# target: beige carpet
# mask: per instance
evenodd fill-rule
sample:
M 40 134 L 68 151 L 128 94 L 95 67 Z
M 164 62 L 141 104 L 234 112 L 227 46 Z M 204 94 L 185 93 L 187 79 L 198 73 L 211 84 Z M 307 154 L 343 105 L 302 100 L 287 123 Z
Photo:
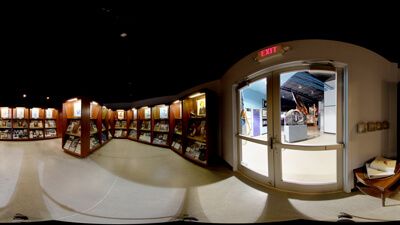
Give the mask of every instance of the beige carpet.
M 126 140 L 113 140 L 87 159 L 78 159 L 62 152 L 60 139 L 30 142 L 0 142 L 0 222 L 10 222 L 16 213 L 21 213 L 29 217 L 31 221 L 52 220 L 92 223 L 154 223 L 175 220 L 185 215 L 194 216 L 202 222 L 227 223 L 247 223 L 304 219 L 331 221 L 336 221 L 339 213 L 344 212 L 354 215 L 356 221 L 400 220 L 400 193 L 387 199 L 387 207 L 382 207 L 380 199 L 357 193 L 348 194 L 344 193 L 316 196 L 290 194 L 265 188 L 251 182 L 245 178 L 222 167 L 206 169 L 187 161 L 168 149 L 160 148 Z

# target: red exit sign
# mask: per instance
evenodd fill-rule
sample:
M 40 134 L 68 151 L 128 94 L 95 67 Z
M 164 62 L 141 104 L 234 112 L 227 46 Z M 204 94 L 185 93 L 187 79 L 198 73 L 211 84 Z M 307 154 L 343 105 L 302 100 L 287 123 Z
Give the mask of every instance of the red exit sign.
M 281 45 L 277 45 L 275 46 L 269 47 L 261 50 L 259 51 L 257 56 L 256 59 L 257 61 L 261 61 L 267 58 L 269 58 L 276 55 L 281 55 L 285 52 L 284 51 Z

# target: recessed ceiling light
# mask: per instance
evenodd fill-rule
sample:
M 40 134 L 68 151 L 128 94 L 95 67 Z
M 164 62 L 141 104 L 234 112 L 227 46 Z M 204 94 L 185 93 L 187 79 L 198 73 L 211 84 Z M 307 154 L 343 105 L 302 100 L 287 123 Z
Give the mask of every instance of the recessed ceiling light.
M 127 37 L 127 33 L 124 32 L 119 35 L 123 38 Z
M 26 98 L 28 96 L 25 94 L 23 94 L 23 98 Z
M 46 97 L 47 100 L 51 99 L 49 98 L 51 97 Z

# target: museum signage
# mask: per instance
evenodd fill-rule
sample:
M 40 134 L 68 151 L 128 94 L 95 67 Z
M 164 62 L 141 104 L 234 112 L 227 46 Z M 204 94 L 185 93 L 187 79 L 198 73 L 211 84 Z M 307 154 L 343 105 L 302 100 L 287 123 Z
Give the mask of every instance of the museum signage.
M 258 52 L 256 57 L 255 60 L 259 62 L 272 57 L 275 56 L 282 55 L 285 51 L 285 49 L 281 46 L 283 45 L 276 45 L 274 46 L 273 46 L 266 48 L 263 49 Z

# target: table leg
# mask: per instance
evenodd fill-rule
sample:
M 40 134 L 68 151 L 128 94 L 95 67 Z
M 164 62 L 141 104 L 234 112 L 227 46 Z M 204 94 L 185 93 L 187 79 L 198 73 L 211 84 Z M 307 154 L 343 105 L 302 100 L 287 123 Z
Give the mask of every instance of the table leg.
M 381 192 L 382 206 L 385 207 L 385 196 L 384 192 Z

